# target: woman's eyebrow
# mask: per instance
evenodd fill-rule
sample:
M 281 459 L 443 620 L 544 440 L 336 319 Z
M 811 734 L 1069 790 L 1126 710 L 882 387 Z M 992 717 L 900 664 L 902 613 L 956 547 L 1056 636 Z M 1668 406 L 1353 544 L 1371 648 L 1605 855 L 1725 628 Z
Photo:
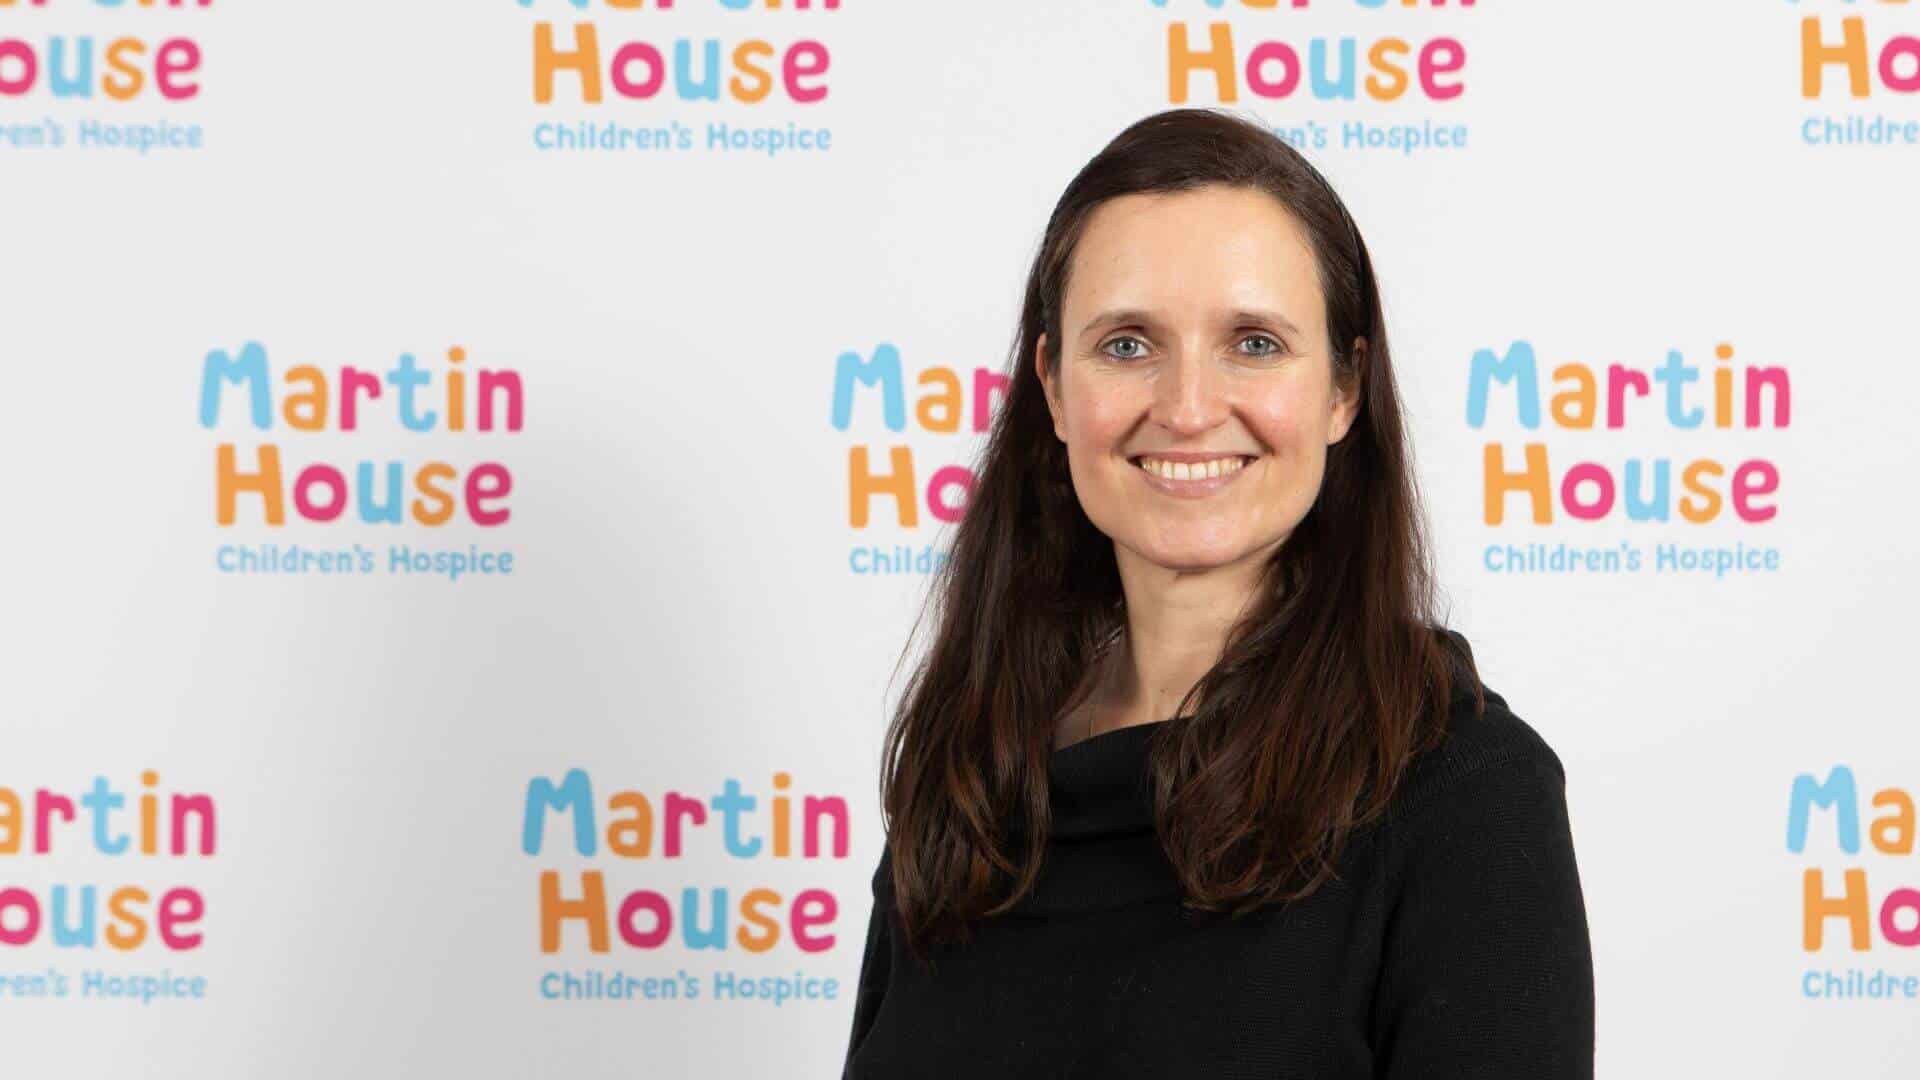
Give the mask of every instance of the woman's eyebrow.
M 1109 326 L 1133 323 L 1145 325 L 1158 325 L 1157 321 L 1151 313 L 1141 309 L 1128 308 L 1111 310 L 1097 315 L 1085 324 L 1081 333 L 1092 332 Z
M 1236 324 L 1252 322 L 1257 323 L 1266 323 L 1276 326 L 1286 332 L 1297 335 L 1302 333 L 1295 324 L 1279 312 L 1255 309 L 1243 309 L 1230 312 L 1229 319 Z
M 1158 326 L 1158 321 L 1152 313 L 1142 309 L 1126 308 L 1110 310 L 1097 315 L 1083 327 L 1082 333 L 1092 332 L 1108 326 L 1127 324 Z M 1284 331 L 1298 335 L 1300 331 L 1296 325 L 1278 312 L 1247 308 L 1234 310 L 1225 314 L 1222 319 L 1233 324 L 1256 323 L 1265 323 L 1273 325 Z

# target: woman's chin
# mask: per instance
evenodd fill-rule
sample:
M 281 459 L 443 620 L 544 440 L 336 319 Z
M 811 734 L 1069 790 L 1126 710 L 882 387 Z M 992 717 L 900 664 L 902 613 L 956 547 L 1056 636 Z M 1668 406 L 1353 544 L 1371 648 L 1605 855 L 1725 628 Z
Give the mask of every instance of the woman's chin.
M 1200 542 L 1188 544 L 1169 544 L 1162 542 L 1152 547 L 1138 550 L 1145 561 L 1161 569 L 1186 573 L 1197 573 L 1230 567 L 1243 562 L 1253 551 L 1254 545 L 1247 543 Z

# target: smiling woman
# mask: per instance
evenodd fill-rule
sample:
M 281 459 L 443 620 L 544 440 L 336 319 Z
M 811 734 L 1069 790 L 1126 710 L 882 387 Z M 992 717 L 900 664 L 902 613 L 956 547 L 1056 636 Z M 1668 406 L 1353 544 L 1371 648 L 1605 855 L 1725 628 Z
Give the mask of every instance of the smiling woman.
M 1081 170 L 1055 206 L 1030 274 L 1005 405 L 995 418 L 966 511 L 931 593 L 937 632 L 888 729 L 880 791 L 887 821 L 846 1060 L 845 1076 L 1518 1077 L 1587 1080 L 1593 1073 L 1594 997 L 1591 952 L 1559 757 L 1479 676 L 1467 639 L 1434 620 L 1434 589 L 1376 283 L 1359 230 L 1321 174 L 1269 130 L 1219 111 L 1176 109 L 1134 123 Z
M 1209 185 L 1182 191 L 1128 194 L 1106 201 L 1090 214 L 1064 288 L 1058 356 L 1048 332 L 1041 332 L 1033 356 L 1057 436 L 1066 443 L 1075 492 L 1088 519 L 1115 544 L 1116 557 L 1161 566 L 1211 567 L 1219 584 L 1259 572 L 1311 506 L 1325 470 L 1326 447 L 1342 439 L 1355 418 L 1364 337 L 1351 341 L 1351 352 L 1332 350 L 1310 237 L 1281 203 L 1257 188 Z M 1188 500 L 1177 505 L 1140 497 L 1143 490 Z M 1247 469 L 1221 473 L 1228 461 L 1244 462 Z M 1142 458 L 1172 465 L 1147 470 Z

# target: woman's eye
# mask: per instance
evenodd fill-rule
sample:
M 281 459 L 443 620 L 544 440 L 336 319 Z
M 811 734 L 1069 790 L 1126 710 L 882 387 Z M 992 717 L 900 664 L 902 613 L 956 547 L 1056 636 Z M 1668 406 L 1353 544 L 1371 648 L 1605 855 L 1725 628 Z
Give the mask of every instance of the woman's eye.
M 1137 359 L 1144 355 L 1144 345 L 1138 338 L 1131 336 L 1123 336 L 1109 340 L 1104 347 L 1106 354 L 1118 359 Z M 1256 348 L 1251 355 L 1270 356 L 1284 354 L 1285 346 L 1269 334 L 1253 334 L 1243 340 L 1243 344 L 1251 342 L 1264 343 L 1264 347 Z M 1116 351 L 1121 349 L 1131 350 L 1122 352 Z
M 1267 343 L 1271 348 L 1259 350 L 1255 355 L 1275 355 L 1285 350 L 1280 343 L 1269 335 L 1261 334 L 1256 334 L 1248 337 L 1245 341 L 1250 342 L 1258 341 Z

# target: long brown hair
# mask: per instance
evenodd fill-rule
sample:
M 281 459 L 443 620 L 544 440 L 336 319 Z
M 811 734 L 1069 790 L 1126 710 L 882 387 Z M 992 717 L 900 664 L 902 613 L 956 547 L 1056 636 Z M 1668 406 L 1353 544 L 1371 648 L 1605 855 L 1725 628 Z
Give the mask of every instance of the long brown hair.
M 1014 907 L 1036 882 L 1050 823 L 1048 769 L 1056 719 L 1087 693 L 1083 676 L 1127 625 L 1112 542 L 1089 521 L 1077 499 L 1031 358 L 1044 330 L 1050 369 L 1058 371 L 1062 297 L 1075 246 L 1093 209 L 1117 195 L 1227 185 L 1265 191 L 1296 216 L 1310 234 L 1326 306 L 1336 380 L 1360 382 L 1360 409 L 1346 436 L 1329 448 L 1319 497 L 1272 560 L 1217 662 L 1150 737 L 1150 767 L 1158 836 L 1192 908 L 1235 913 L 1311 893 L 1330 877 L 1352 830 L 1382 816 L 1412 757 L 1438 740 L 1455 686 L 1470 686 L 1480 708 L 1485 704 L 1470 653 L 1433 619 L 1433 578 L 1374 276 L 1366 248 L 1342 201 L 1313 166 L 1269 130 L 1222 111 L 1174 108 L 1139 120 L 1112 140 L 1071 181 L 1052 212 L 1028 277 L 1007 392 L 976 466 L 976 484 L 927 598 L 938 629 L 885 734 L 880 786 L 895 900 L 913 952 L 924 957 L 929 943 L 967 936 L 967 922 Z

